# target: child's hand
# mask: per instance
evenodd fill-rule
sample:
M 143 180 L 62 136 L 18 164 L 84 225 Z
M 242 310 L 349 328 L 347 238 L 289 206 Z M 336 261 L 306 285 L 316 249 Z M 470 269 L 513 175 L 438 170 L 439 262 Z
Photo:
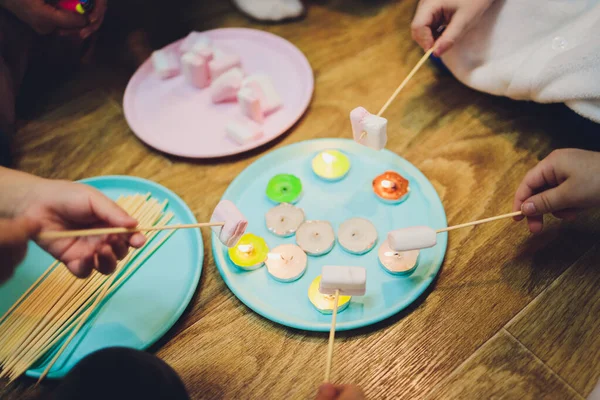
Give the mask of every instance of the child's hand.
M 543 227 L 543 214 L 552 213 L 557 217 L 569 219 L 574 217 L 578 209 L 600 206 L 600 153 L 575 149 L 561 149 L 553 152 L 528 172 L 516 192 L 513 209 L 517 211 L 521 210 L 527 218 L 530 231 L 534 233 L 540 232 Z M 516 217 L 515 220 L 520 220 L 524 217 Z
M 87 25 L 87 21 L 85 17 L 70 11 L 59 9 L 45 2 L 45 0 L 0 0 L 0 6 L 6 8 L 21 20 L 27 24 L 35 31 L 40 34 L 48 34 L 53 32 L 57 29 L 79 29 L 83 28 Z
M 17 219 L 0 219 L 0 283 L 9 279 L 12 275 L 16 267 L 23 259 L 26 253 L 28 240 L 37 233 L 39 226 L 26 218 L 19 218 Z
M 437 47 L 433 54 L 439 57 L 453 46 L 460 36 L 468 30 L 490 6 L 494 0 L 420 0 L 418 7 L 411 25 L 413 39 L 425 50 L 429 50 L 437 41 Z M 445 27 L 444 31 L 436 42 L 438 31 L 441 27 Z
M 41 232 L 107 227 L 135 227 L 138 222 L 115 203 L 96 190 L 86 185 L 63 181 L 55 181 L 36 178 L 29 185 L 20 203 L 15 209 L 15 215 L 24 216 L 39 224 Z M 111 273 L 115 268 L 117 261 L 127 254 L 129 246 L 140 247 L 145 241 L 145 237 L 140 233 L 132 235 L 112 235 L 38 241 L 38 244 L 55 257 L 65 263 L 71 272 L 79 277 L 87 277 L 94 268 L 103 273 Z
M 87 38 L 98 30 L 102 24 L 106 10 L 107 6 L 107 0 L 96 0 L 95 5 L 93 10 L 89 16 L 89 25 L 80 31 L 80 35 L 83 40 Z
M 352 385 L 335 385 L 327 383 L 320 386 L 315 400 L 365 400 L 365 397 L 362 391 L 358 386 Z

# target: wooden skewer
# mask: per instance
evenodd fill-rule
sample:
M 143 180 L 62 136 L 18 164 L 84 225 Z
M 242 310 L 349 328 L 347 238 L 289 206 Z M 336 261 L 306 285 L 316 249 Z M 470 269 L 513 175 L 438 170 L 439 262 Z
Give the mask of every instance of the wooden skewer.
M 390 97 L 382 107 L 377 114 L 380 118 L 387 109 L 410 80 L 422 66 L 432 54 L 436 46 L 434 46 L 424 54 L 424 55 L 418 62 L 415 66 Z M 362 133 L 359 139 L 360 140 L 367 136 L 367 132 L 362 132 Z
M 43 240 L 66 238 L 81 237 L 112 234 L 123 234 L 141 232 L 146 232 L 185 229 L 218 226 L 224 226 L 225 222 L 210 222 L 208 223 L 182 224 L 163 226 L 135 227 L 137 228 L 105 228 L 81 230 L 44 232 L 38 235 L 38 239 Z
M 330 378 L 332 362 L 334 341 L 335 338 L 336 320 L 338 308 L 338 304 L 340 292 L 338 288 L 335 293 L 334 306 L 333 310 L 331 327 L 330 331 L 328 347 L 326 362 L 326 366 L 325 377 L 324 382 L 330 382 Z
M 496 216 L 480 220 L 470 222 L 462 224 L 452 226 L 436 230 L 436 233 L 440 233 L 462 228 L 481 224 L 498 220 L 522 215 L 522 211 L 517 211 L 519 212 L 514 212 Z

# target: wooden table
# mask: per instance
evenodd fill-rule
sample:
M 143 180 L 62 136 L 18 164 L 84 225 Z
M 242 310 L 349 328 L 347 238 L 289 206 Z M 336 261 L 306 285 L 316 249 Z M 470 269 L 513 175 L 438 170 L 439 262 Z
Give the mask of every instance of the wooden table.
M 452 232 L 442 272 L 431 290 L 409 310 L 367 329 L 338 335 L 333 374 L 334 381 L 360 384 L 371 399 L 526 398 L 581 399 L 589 394 L 600 377 L 600 212 L 587 212 L 574 222 L 564 223 L 548 218 L 548 227 L 540 237 L 530 237 L 524 225 L 505 221 Z M 68 81 L 37 100 L 37 107 L 22 123 L 17 137 L 18 168 L 50 178 L 74 179 L 111 174 L 135 175 L 155 181 L 180 194 L 201 221 L 206 220 L 231 180 L 265 152 L 306 139 L 350 136 L 348 112 L 359 104 L 375 112 L 423 54 L 410 38 L 409 27 L 416 1 L 323 1 L 311 5 L 308 18 L 301 22 L 283 25 L 254 25 L 230 8 L 228 2 L 190 2 L 172 13 L 170 22 L 154 28 L 154 45 L 166 43 L 190 30 L 245 25 L 273 32 L 295 43 L 307 56 L 315 72 L 316 92 L 306 116 L 283 139 L 252 153 L 224 160 L 194 161 L 167 156 L 145 146 L 132 134 L 123 116 L 121 100 L 131 69 L 106 45 L 98 62 L 85 67 Z M 516 187 L 526 171 L 557 147 L 590 146 L 566 120 L 568 114 L 562 106 L 540 106 L 496 98 L 472 91 L 431 64 L 426 64 L 386 113 L 389 123 L 389 148 L 416 165 L 431 181 L 442 198 L 450 224 L 509 212 Z M 198 292 L 177 325 L 152 350 L 179 372 L 194 398 L 235 398 L 310 399 L 322 379 L 327 335 L 297 331 L 274 324 L 249 310 L 228 290 L 216 270 L 211 253 L 207 252 Z M 52 389 L 50 381 L 35 390 L 30 380 L 24 379 L 0 391 L 7 398 L 35 397 Z M 205 248 L 210 249 L 209 233 L 204 231 Z

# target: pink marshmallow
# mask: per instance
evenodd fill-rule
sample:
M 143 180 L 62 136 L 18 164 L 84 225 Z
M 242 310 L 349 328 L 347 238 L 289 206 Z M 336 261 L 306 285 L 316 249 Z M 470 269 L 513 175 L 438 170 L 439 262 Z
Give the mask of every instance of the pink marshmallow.
M 246 119 L 238 121 L 230 121 L 226 126 L 226 132 L 228 137 L 235 142 L 240 145 L 244 145 L 248 143 L 259 139 L 262 137 L 263 133 L 261 126 L 253 121 Z
M 202 42 L 200 42 L 195 45 L 194 45 L 190 51 L 190 52 L 195 54 L 201 57 L 207 61 L 211 61 L 214 57 L 214 53 L 212 48 L 206 44 Z
M 152 53 L 151 58 L 152 63 L 154 70 L 161 79 L 168 79 L 173 77 L 179 75 L 180 71 L 180 66 L 176 56 L 168 50 L 157 50 Z
M 179 51 L 183 54 L 192 51 L 192 49 L 195 45 L 202 44 L 207 47 L 210 47 L 211 42 L 207 35 L 200 32 L 193 31 L 184 38 L 179 47 Z
M 228 200 L 221 200 L 213 211 L 210 222 L 223 222 L 225 226 L 220 226 L 212 227 L 212 229 L 222 243 L 229 248 L 234 247 L 245 232 L 248 224 L 248 222 L 244 216 L 234 204 L 234 203 Z
M 250 88 L 259 99 L 262 108 L 265 115 L 271 114 L 283 105 L 281 99 L 268 75 L 262 74 L 255 74 L 247 77 L 242 83 L 242 88 Z
M 238 102 L 241 109 L 243 115 L 258 123 L 262 123 L 264 121 L 264 117 L 259 98 L 255 95 L 251 89 L 247 88 L 242 88 L 237 95 Z
M 213 80 L 217 78 L 229 70 L 233 68 L 241 68 L 241 60 L 239 56 L 230 54 L 225 54 L 216 54 L 214 58 L 209 62 L 210 75 Z
M 210 83 L 210 79 L 208 67 L 208 62 L 203 58 L 193 53 L 185 53 L 181 59 L 183 73 L 187 81 L 193 86 L 197 88 L 204 88 L 208 87 Z
M 212 82 L 211 89 L 211 97 L 213 103 L 218 103 L 237 100 L 237 94 L 240 89 L 244 74 L 242 70 L 238 68 L 233 68 L 220 76 Z
M 357 107 L 350 112 L 350 117 L 354 140 L 359 143 L 376 150 L 380 150 L 384 149 L 387 142 L 387 119 L 372 114 L 362 107 Z M 363 137 L 363 131 L 365 134 Z

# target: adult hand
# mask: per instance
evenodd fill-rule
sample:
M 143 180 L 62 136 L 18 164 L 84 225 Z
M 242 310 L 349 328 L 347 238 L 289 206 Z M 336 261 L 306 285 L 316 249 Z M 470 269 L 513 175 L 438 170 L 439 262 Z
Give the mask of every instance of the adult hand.
M 27 244 L 30 238 L 39 230 L 39 226 L 26 218 L 22 217 L 15 219 L 0 219 L 0 283 L 9 279 L 13 274 L 16 267 L 24 258 L 27 250 Z

